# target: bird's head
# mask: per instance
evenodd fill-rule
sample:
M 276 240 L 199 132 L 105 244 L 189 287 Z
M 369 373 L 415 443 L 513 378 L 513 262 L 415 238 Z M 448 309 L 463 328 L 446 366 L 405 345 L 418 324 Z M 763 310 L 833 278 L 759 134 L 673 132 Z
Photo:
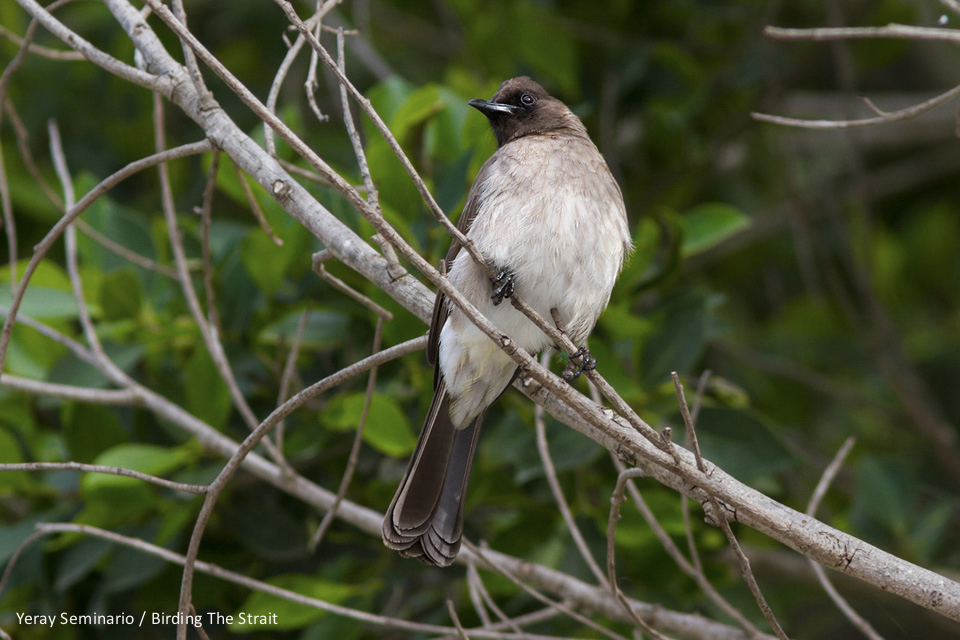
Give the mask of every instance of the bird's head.
M 530 135 L 540 135 L 567 131 L 572 134 L 586 135 L 585 129 L 577 116 L 564 104 L 559 100 L 550 96 L 542 86 L 528 77 L 524 76 L 507 80 L 501 84 L 491 100 L 471 99 L 468 104 L 482 112 L 487 118 L 497 140 L 498 146 L 502 146 L 514 140 Z

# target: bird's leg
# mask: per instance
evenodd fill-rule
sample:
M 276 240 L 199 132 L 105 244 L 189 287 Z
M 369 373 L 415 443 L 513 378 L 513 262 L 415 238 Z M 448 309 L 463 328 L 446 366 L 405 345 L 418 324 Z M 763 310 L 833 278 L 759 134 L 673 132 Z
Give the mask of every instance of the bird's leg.
M 585 347 L 580 347 L 577 351 L 568 356 L 568 361 L 561 375 L 568 382 L 572 382 L 578 378 L 582 372 L 596 369 L 597 363 L 597 359 L 591 356 L 589 350 Z M 580 359 L 580 364 L 575 364 L 575 359 Z
M 514 292 L 515 281 L 516 277 L 510 269 L 506 268 L 501 268 L 497 276 L 490 279 L 491 283 L 494 288 L 491 297 L 495 306 L 501 304 L 505 298 L 509 298 Z

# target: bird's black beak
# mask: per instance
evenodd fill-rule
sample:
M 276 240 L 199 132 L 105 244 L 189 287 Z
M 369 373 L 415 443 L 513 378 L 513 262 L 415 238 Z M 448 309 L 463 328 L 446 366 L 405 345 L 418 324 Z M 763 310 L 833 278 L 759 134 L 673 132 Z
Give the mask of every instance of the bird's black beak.
M 500 103 L 481 99 L 471 99 L 467 104 L 475 108 L 488 117 L 499 114 L 504 114 L 509 115 L 515 112 L 516 108 L 512 105 L 504 103 Z

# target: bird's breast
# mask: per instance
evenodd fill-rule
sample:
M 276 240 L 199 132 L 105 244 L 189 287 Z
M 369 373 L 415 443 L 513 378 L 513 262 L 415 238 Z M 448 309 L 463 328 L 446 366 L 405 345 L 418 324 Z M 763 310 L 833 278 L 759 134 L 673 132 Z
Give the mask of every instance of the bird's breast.
M 598 151 L 588 139 L 532 137 L 502 147 L 479 188 L 478 210 L 468 234 L 481 252 L 499 268 L 509 268 L 516 277 L 516 293 L 548 319 L 552 308 L 557 308 L 574 340 L 582 343 L 606 305 L 630 240 L 621 193 Z M 499 326 L 533 352 L 546 346 L 545 337 L 507 303 L 494 307 L 489 302 L 489 283 L 470 269 L 455 263 L 451 275 L 456 285 L 458 265 L 464 267 L 460 276 L 468 290 L 464 291 Z M 456 262 L 465 262 L 465 253 L 461 253 Z

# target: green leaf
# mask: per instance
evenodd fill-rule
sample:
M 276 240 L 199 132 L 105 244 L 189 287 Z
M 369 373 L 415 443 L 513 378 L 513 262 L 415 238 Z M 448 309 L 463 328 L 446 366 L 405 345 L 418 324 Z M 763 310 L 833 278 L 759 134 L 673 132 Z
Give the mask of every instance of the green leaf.
M 683 215 L 684 227 L 684 236 L 681 248 L 682 256 L 687 257 L 703 251 L 715 245 L 750 225 L 750 218 L 738 209 L 723 203 L 704 203 L 689 210 Z
M 657 255 L 662 239 L 663 231 L 657 221 L 650 216 L 645 216 L 637 223 L 633 236 L 634 251 L 627 259 L 627 263 L 616 284 L 616 291 L 619 292 L 635 285 L 654 261 Z
M 135 588 L 149 581 L 160 574 L 167 566 L 167 560 L 129 547 L 121 547 L 113 553 L 103 575 L 103 588 L 106 593 L 119 593 Z
M 915 553 L 926 563 L 930 562 L 937 550 L 951 531 L 951 523 L 957 514 L 958 508 L 954 500 L 945 499 L 936 503 L 926 510 L 916 521 L 910 535 L 910 541 Z
M 61 267 L 51 260 L 43 259 L 38 263 L 30 281 L 30 286 L 41 286 L 68 291 L 73 291 L 68 275 Z M 29 263 L 29 259 L 24 259 L 17 262 L 17 278 L 19 283 L 22 279 Z M 0 282 L 9 282 L 10 278 L 9 266 L 4 265 L 5 269 L 0 269 Z
M 241 243 L 241 255 L 244 266 L 248 274 L 262 292 L 269 296 L 275 293 L 282 283 L 287 271 L 289 261 L 288 256 L 284 256 L 280 248 L 260 229 L 253 229 Z
M 229 392 L 205 347 L 196 348 L 185 369 L 184 385 L 188 410 L 198 418 L 217 429 L 221 429 L 226 423 L 232 408 L 232 404 Z
M 123 444 L 105 451 L 94 460 L 94 464 L 120 467 L 137 471 L 158 477 L 162 477 L 192 461 L 196 454 L 190 449 L 183 447 L 164 447 L 146 444 Z M 109 474 L 90 473 L 85 475 L 81 483 L 83 490 L 88 492 L 99 489 L 127 487 L 144 484 L 142 480 Z
M 92 461 L 103 452 L 111 448 L 124 443 L 128 440 L 127 435 L 115 413 L 108 407 L 99 405 L 78 403 L 64 405 L 62 415 L 64 426 L 64 436 L 70 455 L 70 459 L 77 462 L 88 463 Z
M 857 499 L 877 523 L 881 523 L 886 530 L 900 536 L 904 535 L 908 530 L 914 497 L 903 470 L 893 461 L 881 460 L 876 457 L 867 455 L 861 461 L 857 472 L 858 482 Z
M 0 463 L 9 464 L 21 463 L 23 461 L 19 444 L 13 435 L 8 430 L 0 430 Z M 7 471 L 0 474 L 0 495 L 3 495 L 3 490 L 9 487 L 16 489 L 29 484 L 30 480 L 27 471 Z
M 278 245 L 260 228 L 252 228 L 246 237 L 240 243 L 241 260 L 247 273 L 265 295 L 271 296 L 278 291 L 286 278 L 309 268 L 311 235 L 293 219 L 283 213 L 275 202 L 271 200 L 260 199 L 264 215 L 274 234 L 282 240 L 282 245 Z
M 404 141 L 409 134 L 411 130 L 428 120 L 445 108 L 445 102 L 441 99 L 436 85 L 429 84 L 416 91 L 407 98 L 389 123 L 391 130 L 398 141 Z
M 696 426 L 698 439 L 705 457 L 738 479 L 761 491 L 769 493 L 779 489 L 778 474 L 788 470 L 794 465 L 794 459 L 783 441 L 760 414 L 747 410 L 705 407 L 700 412 Z M 688 389 L 688 400 L 693 395 Z
M 378 451 L 391 456 L 398 457 L 409 454 L 417 443 L 408 420 L 394 400 L 385 395 L 373 394 L 363 433 L 363 440 Z M 346 431 L 355 430 L 359 425 L 365 397 L 363 393 L 353 393 L 334 398 L 320 417 L 322 422 L 326 427 L 336 431 Z
M 510 4 L 512 16 L 507 23 L 512 32 L 512 39 L 517 48 L 517 57 L 533 67 L 538 74 L 548 79 L 559 88 L 558 95 L 562 95 L 568 103 L 579 95 L 578 72 L 578 59 L 575 41 L 567 36 L 552 18 L 549 11 L 538 3 L 528 2 L 515 2 Z
M 97 538 L 88 538 L 79 540 L 65 551 L 59 559 L 56 571 L 56 579 L 53 587 L 62 593 L 87 576 L 100 561 L 109 554 L 113 545 L 110 541 Z
M 76 302 L 72 292 L 40 285 L 35 285 L 31 280 L 17 313 L 37 319 L 76 318 L 78 314 Z M 0 306 L 7 308 L 11 306 L 13 295 L 8 287 L 0 287 Z M 92 307 L 88 302 L 88 308 Z M 91 314 L 95 313 L 91 308 Z
M 234 632 L 246 632 L 262 629 L 278 630 L 302 628 L 324 616 L 325 611 L 306 605 L 295 603 L 275 595 L 259 592 L 253 592 L 235 613 L 228 629 Z M 351 597 L 369 591 L 369 587 L 365 586 L 336 583 L 306 575 L 292 574 L 285 574 L 270 578 L 267 583 L 276 587 L 332 604 L 341 604 Z
M 140 311 L 142 299 L 141 283 L 135 272 L 131 269 L 124 269 L 105 274 L 100 281 L 99 298 L 101 309 L 106 320 L 136 319 Z
M 700 356 L 705 342 L 707 319 L 707 297 L 694 291 L 665 301 L 649 317 L 655 322 L 655 327 L 646 340 L 642 360 L 643 375 L 642 380 L 645 387 L 654 387 L 669 380 L 669 376 L 672 371 L 683 373 L 689 370 Z
M 344 337 L 350 329 L 351 319 L 347 314 L 341 312 L 329 310 L 309 310 L 301 341 L 301 347 L 319 349 L 341 345 Z M 303 310 L 295 310 L 263 329 L 258 336 L 258 341 L 266 344 L 277 345 L 281 340 L 287 345 L 291 344 L 297 332 L 298 326 Z

